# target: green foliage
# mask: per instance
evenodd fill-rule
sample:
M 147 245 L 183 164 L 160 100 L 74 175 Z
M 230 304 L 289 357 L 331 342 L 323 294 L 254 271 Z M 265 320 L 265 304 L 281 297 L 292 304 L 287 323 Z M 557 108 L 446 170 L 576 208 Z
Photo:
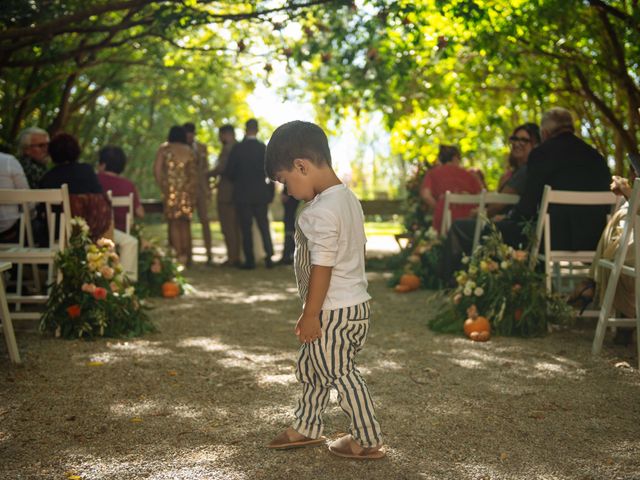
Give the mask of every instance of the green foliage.
M 40 329 L 62 338 L 124 337 L 138 336 L 154 329 L 138 299 L 134 288 L 124 274 L 111 240 L 101 239 L 95 244 L 88 238 L 88 227 L 82 218 L 75 217 L 72 221 L 72 230 L 68 247 L 57 255 L 55 264 L 62 276 L 61 282 L 52 284 L 51 293 L 46 305 L 46 309 L 40 321 Z
M 450 333 L 461 333 L 468 308 L 475 304 L 479 313 L 490 321 L 494 333 L 498 335 L 513 335 L 526 337 L 542 335 L 547 332 L 548 323 L 568 323 L 572 318 L 572 310 L 563 299 L 546 291 L 543 274 L 530 268 L 526 251 L 516 250 L 504 244 L 498 231 L 494 229 L 472 256 L 462 260 L 466 265 L 464 269 L 456 273 L 457 287 L 450 293 L 449 298 L 441 312 L 429 322 L 429 327 L 436 331 Z

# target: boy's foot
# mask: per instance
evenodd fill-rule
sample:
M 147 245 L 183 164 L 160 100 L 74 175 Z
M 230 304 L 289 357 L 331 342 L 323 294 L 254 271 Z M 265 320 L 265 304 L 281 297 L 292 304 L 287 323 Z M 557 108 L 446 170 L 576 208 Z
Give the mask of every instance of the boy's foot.
M 380 459 L 385 457 L 386 453 L 380 446 L 374 447 L 362 447 L 350 434 L 342 437 L 330 443 L 328 448 L 330 452 L 338 456 L 347 458 L 358 459 Z
M 290 427 L 274 438 L 267 446 L 267 448 L 276 449 L 284 449 L 297 448 L 324 444 L 327 440 L 326 437 L 322 436 L 316 439 L 309 438 L 299 433 Z

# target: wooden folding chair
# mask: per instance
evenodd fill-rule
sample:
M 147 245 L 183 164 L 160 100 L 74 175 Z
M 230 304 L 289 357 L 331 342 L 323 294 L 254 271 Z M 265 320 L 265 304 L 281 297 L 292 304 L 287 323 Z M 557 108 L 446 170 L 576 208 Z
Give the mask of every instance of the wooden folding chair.
M 48 266 L 47 279 L 50 286 L 53 282 L 55 257 L 58 252 L 64 250 L 70 234 L 70 207 L 68 189 L 66 184 L 59 189 L 42 189 L 28 190 L 0 189 L 0 205 L 18 205 L 22 207 L 23 214 L 21 219 L 20 232 L 21 244 L 4 246 L 0 243 L 0 260 L 17 264 L 43 264 Z M 29 204 L 44 204 L 48 229 L 48 247 L 35 247 L 29 213 Z M 21 282 L 18 282 L 15 295 L 7 295 L 8 303 L 16 303 L 16 312 L 12 313 L 13 319 L 32 318 L 39 318 L 39 312 L 19 312 L 22 303 L 45 303 L 48 298 L 48 292 L 44 295 L 23 295 Z M 60 214 L 54 213 L 54 207 L 60 207 Z
M 14 363 L 21 363 L 21 361 L 17 344 L 7 300 L 4 278 L 4 272 L 11 270 L 11 263 L 7 262 L 0 262 L 0 317 L 2 321 L 2 328 L 10 359 Z
M 445 237 L 452 225 L 452 218 L 451 207 L 454 205 L 480 205 L 483 197 L 483 193 L 475 194 L 457 193 L 453 193 L 449 191 L 446 191 L 443 209 L 442 223 L 441 224 L 440 235 Z
M 612 326 L 636 327 L 638 358 L 638 365 L 640 369 L 640 283 L 639 279 L 640 265 L 640 215 L 638 211 L 640 207 L 640 178 L 636 178 L 634 182 L 631 196 L 628 201 L 628 211 L 626 215 L 618 249 L 615 254 L 613 261 L 602 259 L 598 260 L 598 266 L 611 270 L 600 311 L 592 348 L 592 354 L 596 355 L 600 353 L 607 327 Z M 635 305 L 636 315 L 635 319 L 612 317 L 612 306 L 620 275 L 627 275 L 634 278 L 635 292 Z M 635 257 L 633 266 L 624 264 L 632 237 Z
M 592 263 L 595 255 L 595 250 L 581 251 L 551 250 L 551 230 L 548 209 L 550 205 L 596 206 L 601 205 L 608 205 L 613 209 L 617 204 L 617 197 L 612 192 L 600 191 L 569 191 L 553 190 L 549 185 L 545 185 L 539 210 L 535 233 L 530 256 L 530 266 L 534 268 L 539 257 L 544 263 L 547 292 L 552 292 L 553 267 L 558 267 L 557 286 L 559 290 L 562 273 L 561 267 L 568 269 L 569 276 L 574 276 L 573 271 L 576 266 L 583 270 Z M 541 240 L 543 244 L 543 254 L 539 254 Z
M 111 190 L 108 190 L 107 193 L 111 201 L 113 208 L 124 207 L 128 208 L 128 211 L 126 215 L 126 228 L 125 233 L 130 234 L 133 223 L 134 215 L 134 199 L 133 192 L 125 196 L 113 196 Z
M 481 200 L 477 210 L 476 223 L 473 240 L 472 252 L 475 251 L 479 244 L 481 233 L 488 220 L 486 215 L 487 205 L 496 204 L 513 205 L 518 203 L 519 199 L 519 195 L 493 192 L 488 192 L 483 189 Z

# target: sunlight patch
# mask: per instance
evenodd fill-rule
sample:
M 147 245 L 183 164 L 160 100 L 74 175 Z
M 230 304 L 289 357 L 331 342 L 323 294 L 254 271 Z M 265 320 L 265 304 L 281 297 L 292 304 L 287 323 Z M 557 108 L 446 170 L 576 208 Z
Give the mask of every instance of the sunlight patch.
M 284 385 L 296 383 L 296 379 L 294 374 L 265 374 L 259 376 L 258 381 L 259 384 L 277 384 Z
M 220 351 L 227 351 L 230 347 L 214 338 L 204 337 L 195 337 L 182 340 L 176 345 L 179 347 L 195 347 L 200 348 L 205 351 L 211 352 Z
M 469 369 L 480 369 L 486 366 L 481 361 L 470 359 L 451 359 L 451 362 L 461 367 Z
M 169 349 L 161 347 L 160 348 L 161 342 L 152 342 L 144 340 L 140 340 L 136 341 L 132 341 L 113 343 L 108 343 L 107 346 L 112 349 L 118 351 L 132 353 L 138 355 L 165 355 L 173 352 Z

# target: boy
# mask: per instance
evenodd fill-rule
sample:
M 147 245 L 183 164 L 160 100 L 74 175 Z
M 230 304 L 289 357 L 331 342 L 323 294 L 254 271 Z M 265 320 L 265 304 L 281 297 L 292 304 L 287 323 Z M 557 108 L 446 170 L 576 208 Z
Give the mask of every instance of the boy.
M 299 215 L 296 228 L 294 264 L 299 293 L 304 302 L 303 310 L 296 324 L 295 333 L 302 344 L 297 361 L 296 376 L 303 388 L 295 413 L 295 423 L 269 443 L 268 448 L 281 449 L 324 444 L 322 414 L 328 403 L 331 388 L 337 388 L 339 405 L 351 420 L 350 433 L 329 444 L 329 450 L 338 456 L 361 459 L 384 458 L 381 432 L 367 386 L 355 365 L 355 355 L 363 347 L 369 327 L 370 308 L 364 266 L 365 238 L 362 209 L 355 195 L 342 184 L 333 170 L 327 137 L 319 126 L 307 122 L 293 121 L 276 128 L 267 146 L 265 161 L 267 175 L 285 185 L 290 196 L 308 202 Z

